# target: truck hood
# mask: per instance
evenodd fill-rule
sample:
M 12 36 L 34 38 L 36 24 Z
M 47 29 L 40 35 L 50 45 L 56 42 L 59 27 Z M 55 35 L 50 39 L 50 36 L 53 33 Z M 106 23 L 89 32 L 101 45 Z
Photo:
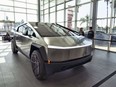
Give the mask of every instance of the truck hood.
M 64 48 L 69 47 L 67 48 L 72 47 L 81 47 L 87 45 L 91 45 L 91 41 L 87 41 L 85 38 L 79 37 L 67 36 L 64 36 L 60 37 L 45 37 L 43 38 L 46 43 L 49 47 L 59 47 L 63 48 L 62 47 Z

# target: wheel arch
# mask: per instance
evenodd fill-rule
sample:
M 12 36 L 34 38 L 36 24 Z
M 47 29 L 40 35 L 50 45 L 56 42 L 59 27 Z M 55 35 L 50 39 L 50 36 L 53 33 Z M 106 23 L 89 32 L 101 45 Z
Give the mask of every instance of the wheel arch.
M 35 43 L 32 43 L 31 45 L 29 57 L 31 57 L 31 55 L 34 50 L 38 50 L 41 56 L 44 60 L 45 61 L 47 61 L 47 56 L 46 52 L 45 47 Z

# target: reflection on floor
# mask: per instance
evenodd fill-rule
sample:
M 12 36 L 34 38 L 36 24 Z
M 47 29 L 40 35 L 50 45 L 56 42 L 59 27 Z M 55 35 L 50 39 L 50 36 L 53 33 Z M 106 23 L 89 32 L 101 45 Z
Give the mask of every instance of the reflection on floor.
M 5 61 L 5 56 L 9 55 L 8 54 L 11 50 L 10 42 L 6 42 L 8 41 L 4 42 L 0 40 L 0 63 L 4 63 Z
M 24 56 L 19 52 L 18 51 L 18 55 L 13 55 L 10 49 L 10 43 L 6 43 L 2 44 L 1 42 L 0 47 L 0 61 L 3 61 L 1 62 L 0 63 L 0 87 L 91 87 L 95 85 L 97 83 L 101 81 L 108 76 L 113 72 L 116 70 L 116 53 L 109 53 L 104 51 L 96 50 L 94 51 L 94 55 L 92 61 L 82 66 L 80 66 L 61 72 L 60 72 L 48 77 L 48 79 L 44 81 L 38 81 L 34 76 L 31 68 L 31 64 L 25 56 Z M 115 87 L 116 85 L 116 74 L 110 78 L 103 82 L 99 87 Z
M 95 49 L 96 48 L 104 50 L 108 50 L 108 47 L 107 46 L 109 45 L 105 46 L 101 46 L 95 45 Z M 116 46 L 111 46 L 110 49 L 111 52 L 116 52 Z

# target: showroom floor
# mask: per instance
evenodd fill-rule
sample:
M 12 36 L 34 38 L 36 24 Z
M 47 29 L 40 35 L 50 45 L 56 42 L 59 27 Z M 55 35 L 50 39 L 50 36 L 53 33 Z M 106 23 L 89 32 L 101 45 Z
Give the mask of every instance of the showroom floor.
M 29 60 L 24 57 L 19 51 L 18 55 L 16 55 L 12 54 L 10 47 L 10 42 L 6 43 L 4 43 L 0 42 L 0 87 L 115 87 L 116 85 L 116 64 L 116 53 L 109 53 L 104 51 L 96 50 L 94 51 L 94 55 L 92 61 L 82 66 L 80 66 L 64 71 L 57 73 L 51 76 L 46 80 L 44 81 L 40 81 L 35 78 L 33 74 Z

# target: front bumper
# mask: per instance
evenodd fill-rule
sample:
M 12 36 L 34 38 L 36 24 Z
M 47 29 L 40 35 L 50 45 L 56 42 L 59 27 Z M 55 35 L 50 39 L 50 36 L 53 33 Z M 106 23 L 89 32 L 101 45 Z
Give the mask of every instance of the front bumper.
M 53 73 L 62 71 L 76 66 L 82 65 L 86 63 L 91 61 L 92 59 L 92 55 L 87 55 L 89 56 L 86 56 L 79 58 L 71 60 L 65 61 L 60 62 L 62 61 L 59 62 L 52 62 L 52 60 L 50 64 L 46 63 L 45 64 L 46 70 L 48 75 L 53 74 Z

